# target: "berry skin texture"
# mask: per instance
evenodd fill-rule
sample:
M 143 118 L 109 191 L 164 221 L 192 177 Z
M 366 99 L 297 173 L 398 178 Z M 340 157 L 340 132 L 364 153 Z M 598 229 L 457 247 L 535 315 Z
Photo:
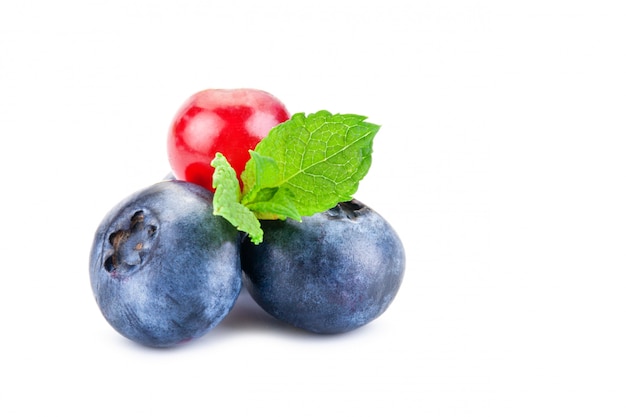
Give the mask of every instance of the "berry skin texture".
M 217 152 L 221 152 L 233 167 L 239 179 L 246 163 L 250 159 L 249 150 L 253 150 L 274 126 L 289 119 L 290 115 L 283 104 L 274 96 L 264 91 L 253 89 L 207 89 L 199 92 L 191 96 L 176 113 L 169 132 L 167 143 L 168 158 L 175 177 L 179 179 L 195 183 L 213 191 L 212 178 L 214 168 L 210 165 Z
M 106 215 L 96 231 L 90 255 L 90 277 L 93 294 L 103 315 L 113 328 L 126 337 L 141 344 L 153 347 L 168 347 L 202 336 L 219 323 L 232 308 L 242 286 L 240 258 L 240 237 L 236 230 L 222 218 L 212 215 L 212 193 L 195 184 L 179 181 L 162 181 L 135 193 L 123 200 Z
M 403 246 L 397 234 L 379 214 L 356 200 L 345 203 L 341 203 L 329 211 L 302 218 L 302 223 L 291 221 L 263 221 L 264 242 L 256 246 L 247 239 L 242 243 L 242 266 L 244 270 L 244 283 L 255 301 L 269 314 L 282 321 L 310 332 L 328 334 L 347 332 L 367 324 L 382 314 L 392 302 L 400 287 L 405 268 L 405 255 Z

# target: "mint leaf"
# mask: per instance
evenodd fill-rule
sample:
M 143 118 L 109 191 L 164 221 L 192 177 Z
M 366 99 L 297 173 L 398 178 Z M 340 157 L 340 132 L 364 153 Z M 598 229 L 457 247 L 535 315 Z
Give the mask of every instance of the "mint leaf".
M 244 193 L 240 204 L 261 213 L 261 218 L 267 218 L 271 208 L 276 218 L 292 217 L 299 220 L 300 216 L 307 216 L 330 209 L 340 202 L 350 200 L 357 189 L 359 181 L 365 176 L 371 164 L 372 141 L 380 126 L 363 121 L 367 117 L 348 114 L 332 114 L 327 111 L 321 111 L 306 116 L 302 113 L 294 114 L 291 119 L 274 127 L 269 133 L 257 146 L 242 175 L 244 186 Z
M 236 227 L 237 229 L 248 233 L 252 241 L 256 244 L 262 242 L 263 236 L 263 232 L 260 226 L 260 222 L 252 211 L 240 203 L 241 193 L 238 179 L 236 173 L 227 160 L 221 153 L 217 153 L 210 165 L 216 169 L 213 176 L 213 186 L 215 190 L 213 201 L 213 214 L 218 215 L 223 217 Z
M 240 177 L 244 186 L 242 195 L 236 173 L 222 154 L 217 153 L 211 164 L 216 170 L 213 177 L 214 197 L 214 214 L 224 217 L 239 230 L 247 233 L 253 243 L 258 244 L 264 239 L 259 219 L 293 219 L 301 222 L 301 216 L 307 216 L 330 209 L 341 202 L 350 200 L 357 189 L 359 182 L 367 173 L 371 165 L 372 141 L 380 126 L 365 122 L 366 117 L 352 114 L 332 114 L 327 111 L 320 111 L 306 116 L 302 113 L 295 114 L 291 119 L 276 126 L 269 133 L 250 153 L 251 157 Z

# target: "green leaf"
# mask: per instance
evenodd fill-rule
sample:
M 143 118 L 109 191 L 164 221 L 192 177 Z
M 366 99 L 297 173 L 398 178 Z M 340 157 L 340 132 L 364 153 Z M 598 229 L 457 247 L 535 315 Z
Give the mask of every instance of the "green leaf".
M 307 216 L 330 209 L 340 202 L 350 200 L 357 189 L 359 181 L 365 176 L 371 164 L 372 141 L 380 126 L 363 121 L 367 117 L 350 114 L 332 114 L 327 111 L 321 111 L 306 116 L 302 113 L 294 114 L 291 119 L 274 127 L 269 133 L 257 146 L 242 175 L 244 186 L 244 194 L 241 200 L 243 205 L 257 212 L 261 212 L 260 218 L 272 218 L 267 215 L 274 214 L 278 218 L 290 217 L 299 220 L 301 216 Z
M 246 232 L 254 243 L 258 244 L 264 239 L 259 219 L 293 219 L 301 222 L 301 216 L 307 216 L 330 209 L 341 202 L 350 200 L 357 189 L 359 182 L 367 173 L 371 165 L 372 141 L 380 126 L 365 122 L 366 117 L 352 114 L 331 114 L 327 110 L 307 115 L 298 112 L 289 120 L 274 127 L 250 154 L 250 159 L 241 175 L 243 186 L 243 197 L 240 189 L 236 173 L 222 154 L 218 153 L 211 164 L 215 169 L 213 184 L 215 190 L 213 214 L 223 216 L 239 230 Z
M 247 232 L 252 241 L 257 244 L 263 241 L 263 233 L 259 221 L 255 215 L 251 210 L 240 203 L 241 193 L 236 173 L 227 160 L 221 153 L 217 153 L 211 164 L 215 169 L 213 177 L 213 185 L 215 192 L 213 202 L 213 214 L 221 216 L 227 220 L 240 231 Z

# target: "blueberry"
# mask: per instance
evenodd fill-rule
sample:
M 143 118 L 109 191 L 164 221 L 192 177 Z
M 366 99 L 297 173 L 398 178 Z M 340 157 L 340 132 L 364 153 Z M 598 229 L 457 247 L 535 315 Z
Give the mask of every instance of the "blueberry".
M 168 181 L 175 180 L 177 179 L 172 171 L 170 171 L 164 176 L 163 180 Z
M 404 274 L 405 264 L 404 248 L 398 236 L 387 221 L 370 208 L 356 200 L 338 205 L 331 210 L 303 218 L 301 223 L 294 221 L 263 221 L 264 237 L 263 243 L 256 245 L 247 240 L 242 243 L 242 267 L 244 271 L 244 283 L 255 301 L 267 312 L 276 318 L 299 328 L 316 333 L 340 333 L 350 331 L 366 324 L 378 317 L 388 308 L 398 291 Z
M 119 333 L 136 342 L 153 347 L 167 347 L 202 336 L 219 323 L 232 308 L 242 286 L 240 255 L 240 238 L 236 229 L 223 219 L 212 214 L 212 193 L 202 187 L 182 181 L 163 181 L 135 193 L 123 200 L 106 215 L 96 231 L 90 255 L 90 281 L 96 301 L 104 317 Z

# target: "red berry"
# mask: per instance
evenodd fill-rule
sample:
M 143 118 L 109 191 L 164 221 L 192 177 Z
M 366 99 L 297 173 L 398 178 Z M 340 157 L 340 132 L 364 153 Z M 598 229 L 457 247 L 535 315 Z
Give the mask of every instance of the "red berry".
M 167 148 L 170 165 L 176 178 L 198 184 L 212 191 L 212 179 L 214 168 L 210 165 L 217 152 L 222 153 L 237 173 L 238 179 L 250 157 L 249 153 L 268 133 L 274 126 L 289 119 L 290 115 L 283 104 L 274 96 L 266 92 L 253 89 L 209 89 L 197 93 L 190 97 L 177 112 L 169 132 Z

